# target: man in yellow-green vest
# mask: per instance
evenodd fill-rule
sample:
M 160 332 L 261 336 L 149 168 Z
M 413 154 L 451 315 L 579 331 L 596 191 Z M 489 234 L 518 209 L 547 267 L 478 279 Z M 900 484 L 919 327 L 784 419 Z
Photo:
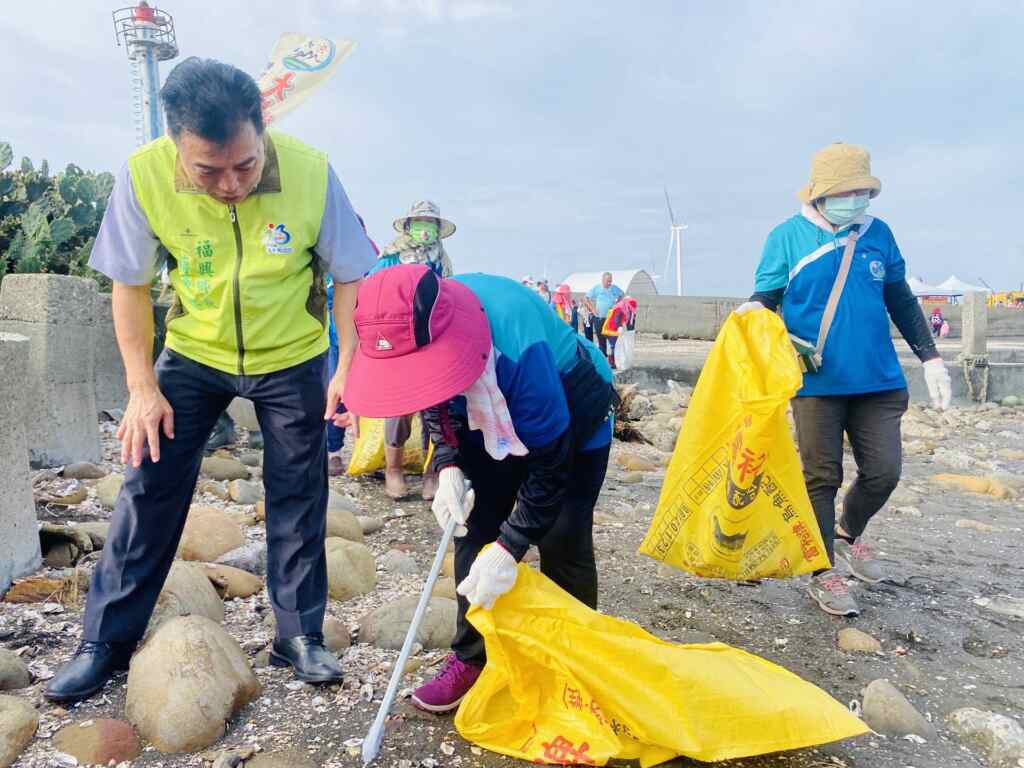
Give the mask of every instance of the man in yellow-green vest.
M 376 259 L 372 247 L 325 155 L 284 134 L 264 130 L 259 89 L 250 76 L 218 61 L 190 58 L 173 69 L 161 93 L 170 135 L 136 150 L 117 180 L 89 264 L 112 279 L 115 328 L 131 395 L 118 431 L 127 472 L 87 600 L 82 641 L 73 659 L 49 682 L 44 695 L 55 701 L 79 701 L 99 691 L 118 669 L 124 669 L 143 634 L 178 547 L 199 472 L 204 443 L 219 415 L 236 395 L 253 400 L 265 441 L 263 479 L 266 493 L 267 583 L 277 625 L 271 663 L 292 667 L 298 679 L 315 683 L 335 682 L 343 677 L 338 659 L 323 646 L 322 626 L 328 589 L 324 548 L 327 493 L 324 418 L 336 410 L 354 347 L 352 315 L 359 280 Z M 176 298 L 168 314 L 166 345 L 154 367 L 151 283 L 166 265 Z M 330 273 L 335 283 L 333 314 L 339 334 L 340 364 L 329 382 L 324 368 L 328 342 L 324 275 Z

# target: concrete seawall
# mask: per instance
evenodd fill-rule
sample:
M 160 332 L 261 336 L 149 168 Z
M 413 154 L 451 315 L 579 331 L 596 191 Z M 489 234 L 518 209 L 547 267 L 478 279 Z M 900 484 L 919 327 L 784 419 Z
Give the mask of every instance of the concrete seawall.
M 638 383 L 642 388 L 663 391 L 667 388 L 666 382 L 669 378 L 692 386 L 697 382 L 712 344 L 702 340 L 665 341 L 655 336 L 645 335 L 638 339 L 634 368 L 616 373 L 616 381 L 623 383 Z M 998 401 L 1011 394 L 1024 398 L 1024 342 L 997 341 L 989 348 L 988 384 L 987 401 Z M 951 376 L 954 401 L 964 405 L 971 401 L 962 364 L 958 360 L 959 351 L 956 343 L 945 341 L 938 346 Z M 928 402 L 928 394 L 920 364 L 903 342 L 897 342 L 901 366 L 907 381 L 912 401 Z M 971 378 L 977 388 L 981 382 L 981 371 L 975 369 Z
M 731 311 L 746 300 L 741 298 L 719 297 L 700 297 L 653 296 L 640 298 L 637 325 L 638 330 L 645 333 L 666 334 L 683 338 L 713 340 Z M 988 338 L 1003 338 L 1024 337 L 1024 310 L 995 307 L 988 310 Z M 958 305 L 943 306 L 943 313 L 951 328 L 950 338 L 960 338 L 963 306 Z M 898 338 L 899 333 L 893 325 L 891 333 Z

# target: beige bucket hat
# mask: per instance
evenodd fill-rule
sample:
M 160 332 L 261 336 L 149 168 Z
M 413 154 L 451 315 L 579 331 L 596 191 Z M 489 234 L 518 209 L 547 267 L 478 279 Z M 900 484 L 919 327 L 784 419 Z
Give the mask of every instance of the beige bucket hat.
M 828 196 L 863 189 L 869 190 L 871 199 L 875 197 L 881 192 L 881 183 L 879 179 L 871 175 L 870 156 L 867 150 L 861 146 L 837 142 L 817 151 L 812 160 L 810 182 L 797 192 L 797 196 L 804 204 Z
M 405 224 L 410 220 L 416 218 L 432 218 L 437 220 L 439 227 L 439 239 L 443 239 L 452 235 L 456 230 L 455 224 L 448 220 L 441 217 L 439 206 L 434 202 L 427 200 L 422 200 L 414 203 L 411 207 L 409 213 L 394 220 L 393 227 L 399 233 L 404 232 Z

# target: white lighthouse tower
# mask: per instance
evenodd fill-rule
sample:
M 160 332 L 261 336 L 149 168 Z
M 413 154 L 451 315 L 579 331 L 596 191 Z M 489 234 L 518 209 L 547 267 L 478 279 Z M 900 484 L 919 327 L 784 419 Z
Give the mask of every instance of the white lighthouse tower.
M 160 86 L 159 62 L 176 58 L 179 52 L 172 18 L 170 14 L 143 1 L 136 6 L 120 9 L 113 12 L 113 19 L 117 44 L 125 47 L 130 63 L 133 94 L 133 110 L 138 145 L 144 144 L 161 136 L 165 132 L 158 97 Z

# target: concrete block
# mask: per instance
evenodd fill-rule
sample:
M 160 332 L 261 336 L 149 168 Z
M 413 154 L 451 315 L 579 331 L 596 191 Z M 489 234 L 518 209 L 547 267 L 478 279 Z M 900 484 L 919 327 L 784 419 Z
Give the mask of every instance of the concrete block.
M 239 426 L 251 431 L 258 431 L 260 428 L 259 423 L 256 417 L 255 406 L 250 400 L 243 398 L 235 398 L 228 407 L 227 411 L 237 426 Z
M 94 279 L 46 274 L 11 274 L 3 279 L 4 290 L 0 295 L 0 318 L 10 318 L 30 322 L 93 326 L 95 322 L 95 310 L 97 287 Z
M 14 579 L 29 574 L 41 566 L 40 545 L 29 468 L 29 457 L 25 424 L 25 416 L 29 407 L 25 380 L 28 367 L 30 341 L 26 337 L 0 332 L 0 445 L 0 597 L 4 594 Z
M 5 332 L 22 335 L 30 339 L 29 370 L 45 370 L 48 381 L 55 384 L 70 384 L 94 379 L 93 355 L 84 353 L 94 345 L 95 328 L 88 326 L 27 322 L 11 319 L 1 319 L 0 324 Z
M 114 409 L 124 409 L 128 401 L 128 394 L 123 363 L 117 343 L 113 324 L 112 303 L 111 295 L 100 293 L 97 298 L 96 321 L 94 345 L 94 373 L 96 405 L 99 411 Z
M 38 466 L 51 466 L 78 461 L 100 462 L 101 452 L 97 419 L 93 358 L 97 295 L 96 283 L 90 279 L 56 275 L 7 275 L 0 286 L 0 331 L 21 333 L 32 341 L 21 385 L 30 393 L 26 408 L 26 430 L 30 460 Z
M 962 351 L 965 356 L 978 356 L 987 354 L 987 334 L 988 318 L 987 295 L 980 292 L 968 292 L 963 296 L 962 315 Z

